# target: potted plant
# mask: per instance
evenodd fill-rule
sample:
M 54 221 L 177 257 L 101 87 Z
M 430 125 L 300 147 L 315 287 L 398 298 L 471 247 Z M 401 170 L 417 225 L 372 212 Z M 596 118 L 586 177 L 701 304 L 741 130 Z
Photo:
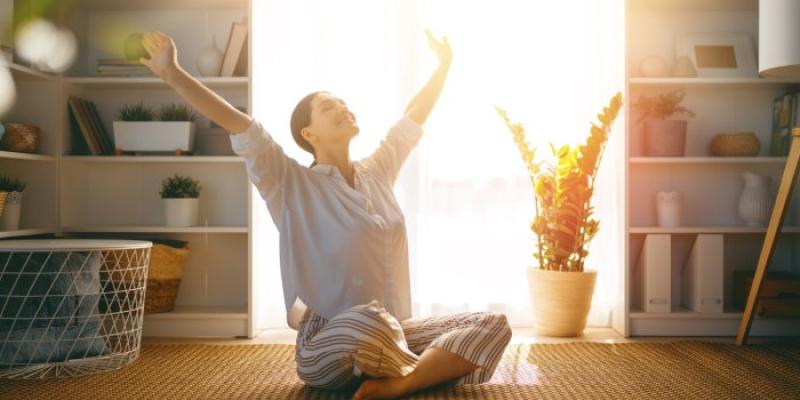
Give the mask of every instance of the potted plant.
M 21 212 L 23 194 L 26 184 L 18 179 L 13 179 L 3 174 L 0 178 L 0 197 L 5 197 L 4 205 L 0 204 L 0 229 L 5 230 L 15 230 L 19 228 L 19 224 Z M 0 199 L 0 203 L 4 202 Z
M 114 136 L 116 148 L 121 151 L 165 151 L 182 153 L 193 151 L 195 139 L 195 125 L 196 115 L 188 106 L 174 103 L 163 105 L 158 112 L 159 120 L 155 122 L 152 110 L 140 103 L 132 105 L 127 105 L 120 109 L 117 118 L 113 123 Z
M 199 193 L 202 188 L 198 181 L 188 176 L 181 176 L 176 174 L 172 177 L 166 178 L 162 183 L 162 189 L 160 193 L 164 206 L 164 212 L 167 226 L 179 227 L 196 226 L 199 207 Z
M 675 89 L 666 93 L 662 93 L 654 97 L 640 96 L 633 105 L 634 110 L 639 114 L 638 123 L 644 126 L 644 143 L 645 155 L 659 157 L 684 156 L 687 127 L 687 121 L 682 119 L 671 119 L 674 114 L 685 114 L 692 118 L 695 114 L 681 105 L 686 93 L 679 89 Z
M 524 127 L 518 123 L 511 123 L 505 111 L 497 107 L 498 112 L 511 132 L 526 165 L 534 188 L 536 215 L 531 227 L 537 238 L 535 256 L 539 267 L 527 267 L 527 273 L 529 286 L 536 322 L 536 332 L 541 335 L 569 337 L 580 336 L 585 328 L 597 274 L 596 270 L 584 270 L 584 262 L 587 255 L 589 243 L 598 231 L 599 221 L 592 217 L 593 208 L 590 203 L 594 189 L 596 175 L 612 125 L 622 105 L 621 94 L 617 93 L 599 116 L 600 127 L 593 123 L 587 141 L 573 147 L 566 145 L 557 150 L 550 145 L 556 162 L 536 160 L 534 149 L 527 144 Z

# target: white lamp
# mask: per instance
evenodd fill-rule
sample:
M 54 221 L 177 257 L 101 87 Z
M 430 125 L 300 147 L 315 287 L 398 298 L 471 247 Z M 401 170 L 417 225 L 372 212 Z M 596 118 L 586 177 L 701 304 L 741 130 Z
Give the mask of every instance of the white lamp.
M 787 78 L 800 77 L 800 0 L 759 0 L 759 72 L 762 76 L 770 78 Z

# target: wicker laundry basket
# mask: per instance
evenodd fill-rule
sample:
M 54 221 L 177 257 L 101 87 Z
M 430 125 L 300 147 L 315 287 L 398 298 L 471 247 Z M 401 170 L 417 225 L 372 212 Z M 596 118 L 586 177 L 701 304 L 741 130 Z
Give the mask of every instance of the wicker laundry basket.
M 0 148 L 7 151 L 27 153 L 37 153 L 39 146 L 40 131 L 39 127 L 33 125 L 18 123 L 5 123 L 5 132 L 0 141 Z
M 146 241 L 91 239 L 30 239 L 30 240 L 0 240 L 0 263 L 3 267 L 0 279 L 0 389 L 4 384 L 1 379 L 35 379 L 76 376 L 117 369 L 132 363 L 138 358 L 140 350 L 146 277 L 151 243 Z M 109 278 L 111 274 L 104 259 L 111 251 L 118 257 L 113 273 L 125 276 L 129 282 L 123 286 Z
M 145 304 L 144 313 L 153 313 L 168 312 L 174 309 L 175 301 L 183 274 L 185 265 L 189 252 L 189 244 L 185 241 L 165 239 L 147 239 L 154 244 L 151 249 L 149 267 L 146 286 Z M 124 284 L 129 283 L 130 277 L 122 273 L 113 274 L 111 278 Z M 106 263 L 113 266 L 123 254 L 112 254 L 107 258 Z
M 761 147 L 760 142 L 756 135 L 752 132 L 744 132 L 740 133 L 728 133 L 716 135 L 712 141 L 709 148 L 711 154 L 715 156 L 734 157 L 740 157 L 757 156 Z

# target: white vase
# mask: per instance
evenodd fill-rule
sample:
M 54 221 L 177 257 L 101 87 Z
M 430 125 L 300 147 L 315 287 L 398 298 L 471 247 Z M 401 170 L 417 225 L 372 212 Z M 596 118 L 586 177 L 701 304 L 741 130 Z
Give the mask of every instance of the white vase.
M 744 221 L 745 225 L 757 227 L 765 226 L 768 219 L 771 206 L 769 199 L 769 177 L 760 175 L 750 172 L 743 172 L 742 176 L 744 180 L 744 186 L 738 202 L 738 213 L 740 218 Z
M 682 194 L 679 192 L 673 191 L 675 192 L 657 192 L 656 197 L 656 206 L 658 226 L 663 227 L 677 227 L 681 225 L 682 203 Z
M 22 200 L 24 192 L 8 192 L 5 202 L 4 210 L 0 218 L 0 230 L 6 231 L 19 229 L 19 223 L 21 214 Z
M 223 60 L 223 52 L 217 47 L 216 38 L 212 33 L 209 40 L 209 46 L 202 51 L 198 56 L 196 63 L 201 76 L 210 77 L 219 76 L 221 67 Z
M 199 198 L 164 198 L 163 201 L 166 226 L 175 227 L 187 227 L 197 225 L 199 205 Z

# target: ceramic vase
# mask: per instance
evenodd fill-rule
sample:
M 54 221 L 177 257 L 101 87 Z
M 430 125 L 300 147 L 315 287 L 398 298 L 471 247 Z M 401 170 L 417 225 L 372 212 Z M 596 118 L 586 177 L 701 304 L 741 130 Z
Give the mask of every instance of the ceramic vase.
M 744 186 L 738 201 L 738 212 L 739 216 L 744 222 L 748 226 L 758 227 L 765 226 L 769 218 L 769 214 L 771 206 L 769 199 L 769 177 L 760 175 L 750 172 L 745 172 L 741 174 L 744 181 Z
M 210 77 L 219 76 L 221 67 L 223 60 L 223 52 L 217 47 L 216 38 L 214 35 L 210 35 L 209 46 L 200 53 L 197 59 L 197 67 L 201 75 L 205 77 Z
M 164 198 L 163 200 L 166 226 L 175 227 L 188 227 L 197 225 L 199 205 L 199 198 Z
M 663 227 L 677 227 L 681 225 L 682 203 L 682 193 L 674 191 L 672 192 L 658 192 L 656 195 L 656 206 L 658 226 Z

